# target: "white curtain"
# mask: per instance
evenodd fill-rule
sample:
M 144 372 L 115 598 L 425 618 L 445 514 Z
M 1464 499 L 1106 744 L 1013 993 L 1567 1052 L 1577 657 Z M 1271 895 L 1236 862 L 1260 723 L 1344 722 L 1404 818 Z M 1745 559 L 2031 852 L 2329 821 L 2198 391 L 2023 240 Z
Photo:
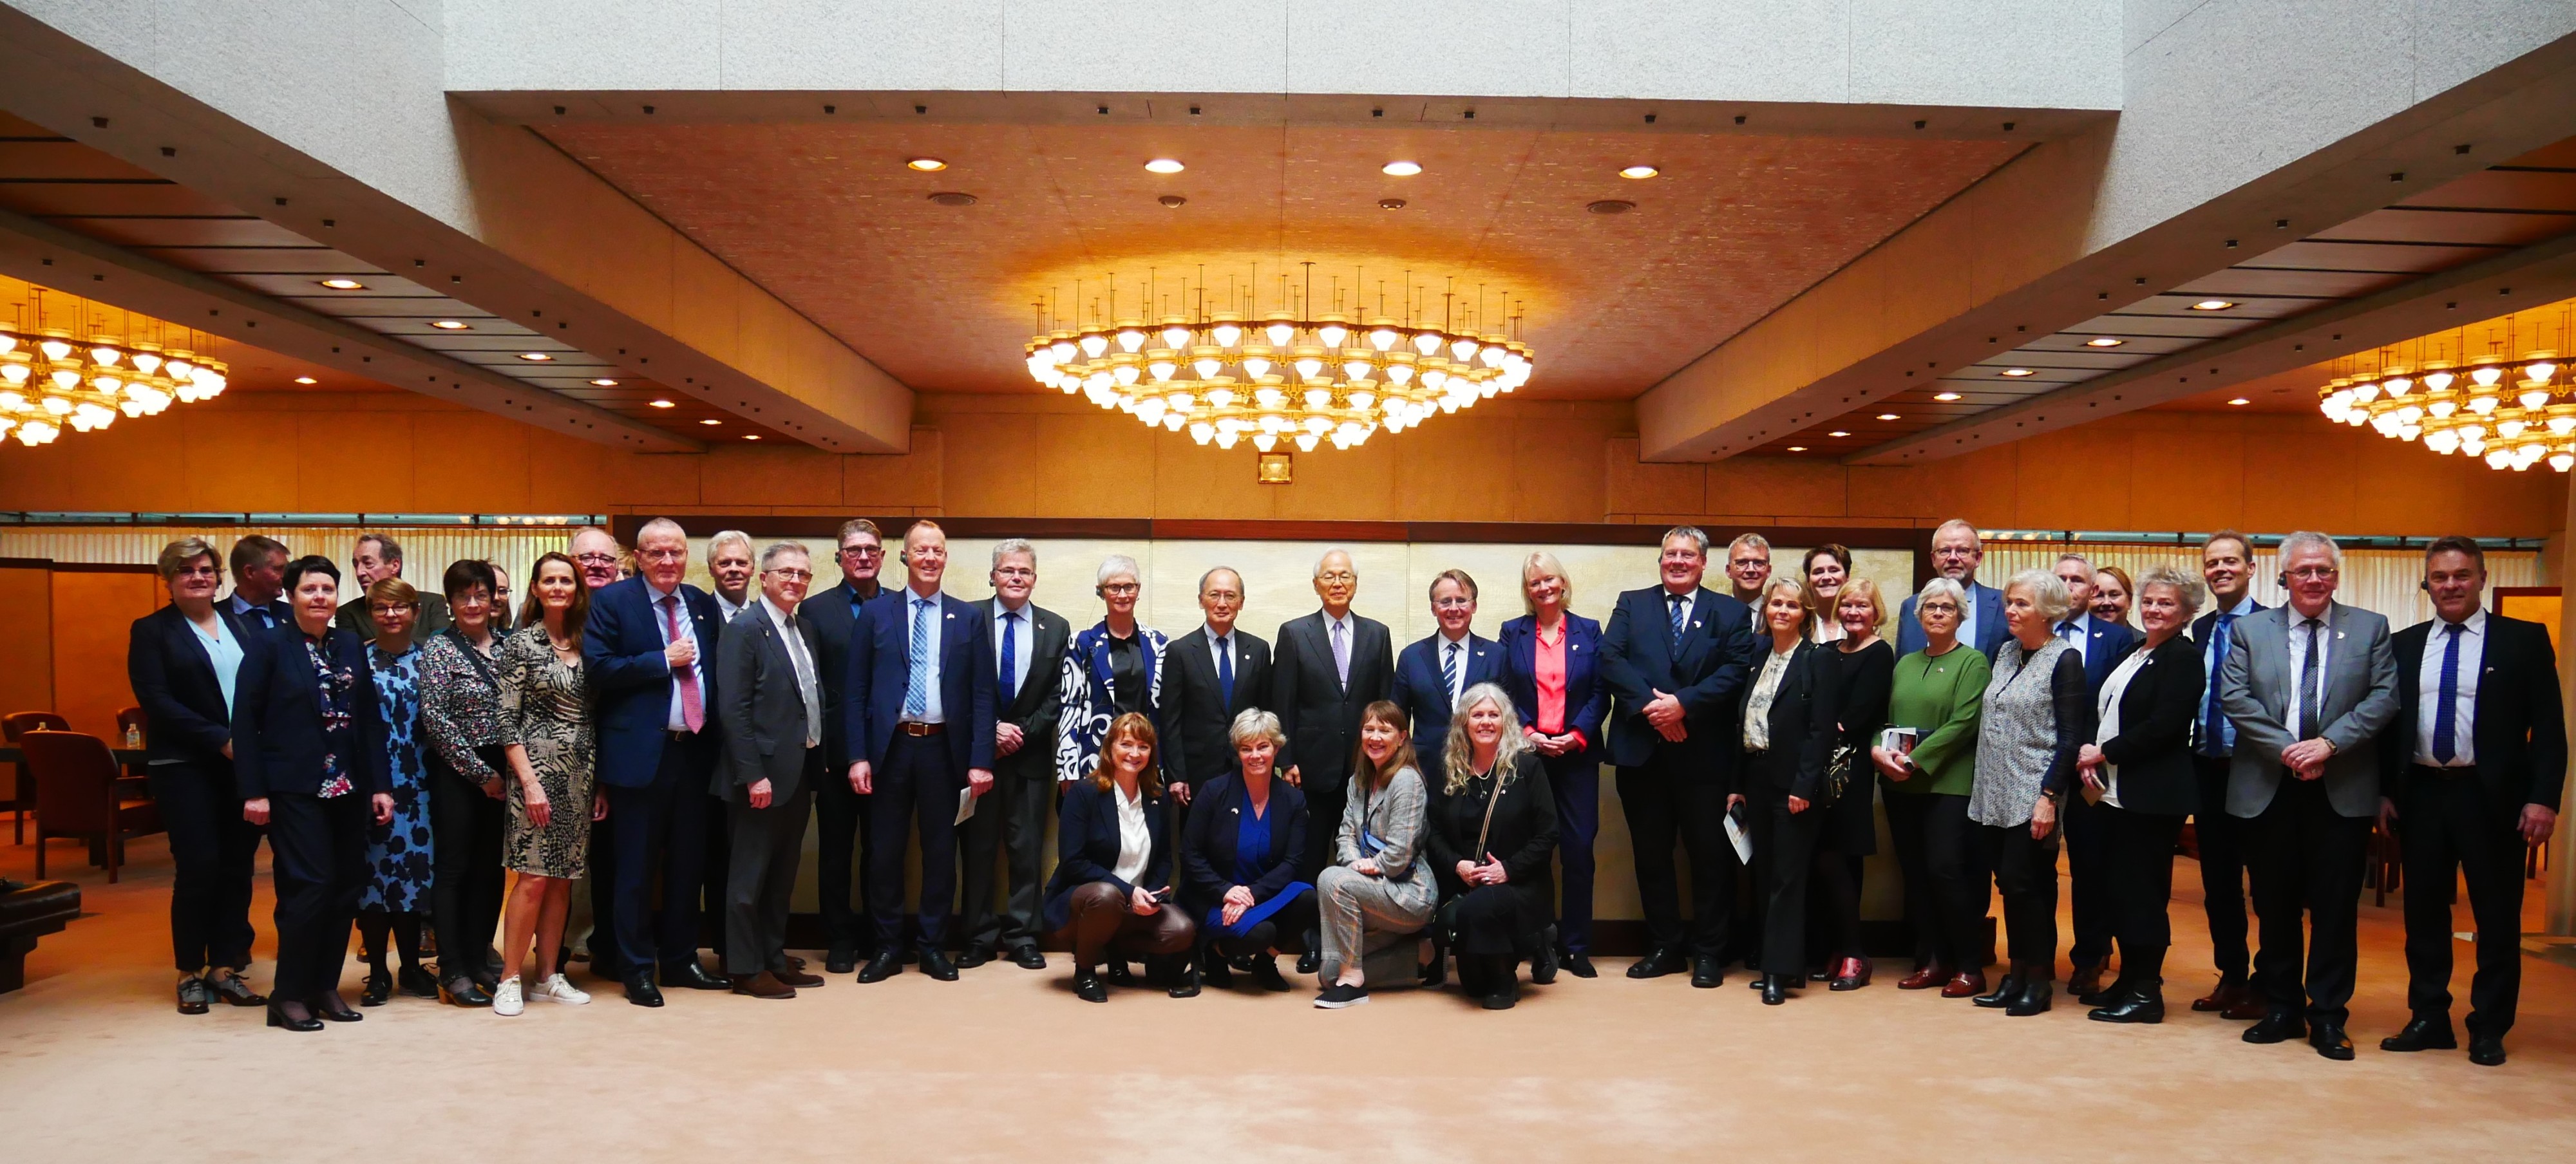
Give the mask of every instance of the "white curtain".
M 2422 550 L 2345 550 L 2337 598 L 2344 603 L 2383 614 L 2395 630 L 2432 618 L 2432 607 L 2418 585 L 2422 577 Z M 2088 542 L 1989 541 L 1978 580 L 1996 586 L 2024 568 L 2052 569 L 2062 553 L 2080 553 L 2098 567 L 2116 565 L 2134 577 L 2147 565 L 2166 564 L 2199 574 L 2198 547 Z M 2538 552 L 2491 550 L 2485 553 L 2490 587 L 2528 587 L 2541 585 Z M 2277 551 L 2259 547 L 2255 552 L 2253 597 L 2267 607 L 2285 604 L 2287 595 L 2278 581 Z

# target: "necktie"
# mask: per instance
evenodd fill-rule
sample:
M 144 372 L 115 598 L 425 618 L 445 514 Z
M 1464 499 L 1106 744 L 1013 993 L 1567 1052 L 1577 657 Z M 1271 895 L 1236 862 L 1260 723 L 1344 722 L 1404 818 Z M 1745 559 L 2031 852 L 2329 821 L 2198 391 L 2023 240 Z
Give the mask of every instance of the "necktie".
M 1446 645 L 1442 665 L 1442 673 L 1445 690 L 1453 704 L 1458 695 L 1458 660 L 1459 644 L 1452 642 Z
M 2080 627 L 2072 620 L 2059 624 L 2058 635 L 2072 645 L 2078 643 Z
M 2444 628 L 2446 638 L 2432 742 L 2432 755 L 2439 762 L 2447 766 L 2456 756 L 2456 708 L 2458 693 L 2458 673 L 2462 626 L 2457 623 L 2445 623 Z
M 916 597 L 912 601 L 913 610 L 908 641 L 909 671 L 903 714 L 905 718 L 918 719 L 926 714 L 928 692 L 930 651 L 929 640 L 931 625 L 929 616 L 934 604 L 928 600 Z
M 1231 709 L 1235 675 L 1229 634 L 1216 639 L 1218 674 L 1223 700 L 1226 707 Z
M 807 747 L 819 743 L 820 711 L 819 676 L 814 673 L 815 664 L 806 648 L 794 614 L 788 614 L 784 622 L 784 644 L 790 656 L 792 673 L 795 677 L 806 713 L 807 733 Z
M 2200 748 L 2201 754 L 2212 757 L 2226 756 L 2232 751 L 2232 725 L 2223 714 L 2217 677 L 2230 650 L 2232 623 L 2237 616 L 2232 613 L 2222 613 L 2217 616 L 2212 633 L 2211 647 L 2213 663 L 2206 691 Z
M 2295 735 L 2297 739 L 2305 740 L 2314 737 L 2313 726 L 2320 712 L 2321 693 L 2318 688 L 2322 622 L 2310 617 L 2302 622 L 2306 640 L 2299 678 L 2299 715 Z
M 1671 609 L 1670 620 L 1672 634 L 1676 642 L 1683 638 L 1689 607 L 1688 596 L 1681 594 L 1667 594 Z
M 1019 611 L 1006 611 L 1003 616 L 1004 624 L 998 675 L 998 688 L 1001 693 L 1001 699 L 1006 703 L 1016 696 L 1017 661 L 1016 627 L 1021 615 Z
M 1339 620 L 1332 622 L 1332 647 L 1338 678 L 1343 689 L 1347 691 L 1349 674 L 1349 651 L 1344 623 Z
M 698 673 L 694 663 L 673 669 L 672 675 L 680 696 L 683 722 L 691 733 L 699 732 L 704 727 L 704 711 Z M 680 641 L 686 636 L 680 621 L 679 596 L 675 593 L 663 598 L 666 641 Z

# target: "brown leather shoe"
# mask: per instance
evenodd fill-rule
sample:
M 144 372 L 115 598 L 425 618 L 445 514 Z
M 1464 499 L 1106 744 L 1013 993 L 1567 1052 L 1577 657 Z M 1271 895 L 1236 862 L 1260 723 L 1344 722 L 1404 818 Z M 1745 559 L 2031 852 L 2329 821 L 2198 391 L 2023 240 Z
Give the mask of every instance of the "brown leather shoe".
M 1872 980 L 1874 965 L 1867 957 L 1854 956 L 1840 959 L 1828 988 L 1833 991 L 1848 991 L 1863 988 Z
M 1920 965 L 1910 974 L 1899 981 L 1896 986 L 1901 990 L 1919 990 L 1937 987 L 1952 976 L 1952 971 L 1936 962 L 1927 962 Z
M 823 977 L 805 972 L 791 961 L 789 969 L 779 971 L 771 971 L 771 976 L 781 983 L 792 988 L 813 988 L 822 986 L 826 981 Z
M 2106 961 L 2090 965 L 2075 967 L 2068 981 L 2068 993 L 2077 997 L 2101 992 L 2108 966 Z
M 1960 972 L 1941 987 L 1941 997 L 1948 998 L 1972 997 L 1986 993 L 1988 987 L 1987 980 L 1982 970 Z
M 2249 987 L 2244 981 L 2231 981 L 2223 976 L 2208 996 L 2194 1000 L 2191 1004 L 2191 1010 L 2198 1012 L 2222 1012 L 2237 1008 L 2254 1001 Z
M 795 989 L 782 982 L 770 972 L 764 971 L 758 974 L 749 976 L 737 975 L 731 976 L 732 993 L 765 999 L 783 999 L 795 997 Z

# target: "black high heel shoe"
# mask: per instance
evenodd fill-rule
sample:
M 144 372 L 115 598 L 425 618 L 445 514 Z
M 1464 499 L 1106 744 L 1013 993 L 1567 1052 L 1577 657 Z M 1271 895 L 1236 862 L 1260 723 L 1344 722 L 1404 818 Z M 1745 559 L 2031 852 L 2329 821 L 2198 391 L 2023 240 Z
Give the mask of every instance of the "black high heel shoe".
M 315 1016 L 330 1022 L 351 1023 L 362 1021 L 365 1016 L 359 1011 L 348 1006 L 335 989 L 320 994 L 307 1005 Z
M 267 1004 L 266 1025 L 273 1028 L 281 1028 L 297 1032 L 313 1032 L 321 1030 L 324 1024 L 321 1020 L 314 1018 L 303 1004 L 283 1001 L 272 1001 Z
M 1789 987 L 1783 976 L 1774 974 L 1764 974 L 1758 979 L 1762 1003 L 1767 1006 L 1783 1005 L 1789 996 Z

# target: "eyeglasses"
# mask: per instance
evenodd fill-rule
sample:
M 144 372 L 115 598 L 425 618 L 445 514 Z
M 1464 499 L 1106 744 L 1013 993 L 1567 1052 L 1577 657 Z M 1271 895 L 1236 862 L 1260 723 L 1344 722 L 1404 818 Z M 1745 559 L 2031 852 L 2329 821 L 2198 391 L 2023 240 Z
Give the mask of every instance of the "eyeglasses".
M 1129 582 L 1127 583 L 1111 583 L 1103 585 L 1101 589 L 1104 594 L 1125 596 L 1141 593 L 1141 587 L 1139 583 Z
M 2304 580 L 2321 580 L 2334 578 L 2339 572 L 2336 566 L 2308 566 L 2286 571 L 2289 577 Z
M 603 553 L 588 553 L 575 556 L 577 561 L 585 565 L 608 566 L 616 566 L 619 561 L 618 555 Z
M 221 572 L 218 568 L 211 566 L 181 567 L 176 573 L 178 577 L 195 578 L 220 578 Z
M 784 580 L 795 581 L 809 581 L 814 575 L 809 571 L 790 568 L 774 568 L 766 572 Z
M 881 557 L 884 552 L 881 545 L 870 545 L 862 544 L 841 547 L 840 553 L 845 556 L 858 557 Z
M 1336 583 L 1356 583 L 1356 573 L 1349 571 L 1332 571 L 1319 574 L 1316 577 L 1318 581 Z

